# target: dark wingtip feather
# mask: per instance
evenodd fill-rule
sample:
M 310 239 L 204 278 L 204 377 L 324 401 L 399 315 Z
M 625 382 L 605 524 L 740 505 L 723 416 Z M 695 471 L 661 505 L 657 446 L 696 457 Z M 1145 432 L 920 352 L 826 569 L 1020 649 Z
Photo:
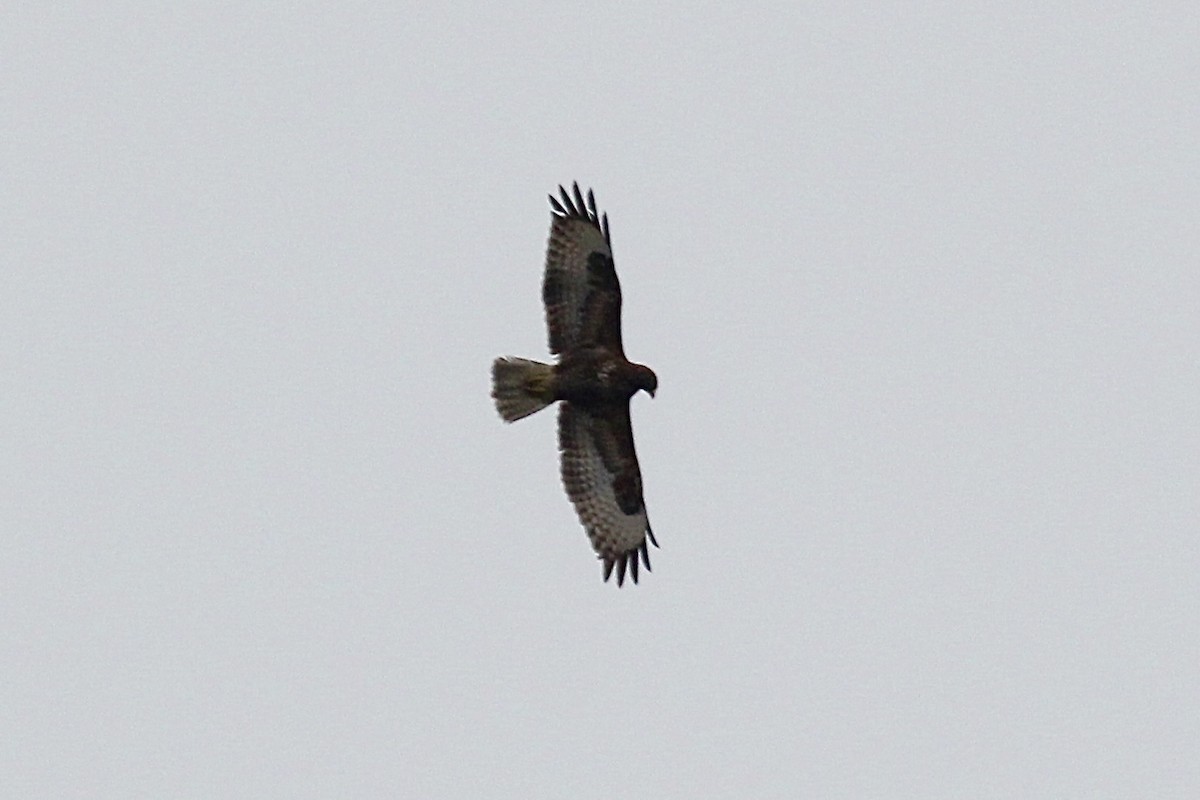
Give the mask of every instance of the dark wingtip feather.
M 586 205 L 578 183 L 579 182 L 573 182 L 573 191 L 575 202 L 575 206 L 579 216 L 586 218 Z
M 559 187 L 561 196 L 566 213 L 570 216 L 578 216 L 578 212 L 575 208 L 572 200 L 566 189 L 561 184 Z
M 655 538 L 649 524 L 647 524 L 646 533 L 649 540 L 656 548 L 660 547 Z
M 553 211 L 562 218 L 575 219 L 589 222 L 598 227 L 611 249 L 611 237 L 607 215 L 599 212 L 593 189 L 589 189 L 585 199 L 577 181 L 574 181 L 570 192 L 564 185 L 559 184 L 560 197 L 549 196 L 550 201 Z
M 651 571 L 651 567 L 645 541 L 640 547 L 614 556 L 602 555 L 597 557 L 603 562 L 603 579 L 606 583 L 616 571 L 618 587 L 622 587 L 627 574 L 631 577 L 634 584 L 638 584 L 640 576 L 639 552 L 647 572 Z

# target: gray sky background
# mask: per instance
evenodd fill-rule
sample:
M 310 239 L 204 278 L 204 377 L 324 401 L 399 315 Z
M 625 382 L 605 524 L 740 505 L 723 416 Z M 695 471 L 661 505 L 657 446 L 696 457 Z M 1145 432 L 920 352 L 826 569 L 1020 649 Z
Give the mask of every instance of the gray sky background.
M 1200 11 L 1184 3 L 720 4 L 375 6 L 193 4 L 23 4 L 0 13 L 0 260 L 0 795 L 17 798 L 647 797 L 1192 798 L 1200 796 L 1200 423 Z M 559 483 L 553 414 L 503 426 L 487 394 L 494 355 L 546 356 L 540 288 L 550 189 L 574 179 L 594 188 L 612 223 L 629 355 L 657 369 L 659 397 L 634 399 L 633 414 L 651 518 L 662 546 L 639 587 L 607 585 Z

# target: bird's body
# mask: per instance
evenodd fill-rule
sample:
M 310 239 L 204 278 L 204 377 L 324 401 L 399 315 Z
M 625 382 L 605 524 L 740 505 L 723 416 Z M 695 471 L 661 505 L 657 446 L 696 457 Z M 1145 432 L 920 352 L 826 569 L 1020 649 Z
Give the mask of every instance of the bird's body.
M 627 402 L 637 391 L 646 387 L 648 379 L 648 368 L 628 361 L 620 354 L 615 354 L 603 347 L 581 348 L 562 357 L 555 367 L 555 400 L 563 400 L 583 406 L 591 406 Z
M 615 568 L 621 585 L 628 567 L 637 582 L 639 559 L 649 569 L 647 541 L 656 545 L 645 510 L 640 472 L 634 447 L 629 412 L 630 398 L 641 389 L 654 396 L 658 381 L 652 370 L 625 358 L 620 329 L 621 291 L 613 263 L 607 217 L 598 215 L 593 194 L 589 191 L 586 204 L 576 183 L 573 198 L 560 186 L 561 202 L 551 195 L 553 214 L 542 292 L 546 310 L 550 350 L 560 357 L 554 366 L 516 357 L 497 358 L 493 364 L 493 396 L 502 418 L 510 423 L 560 401 L 559 440 L 563 484 L 603 564 L 606 581 Z

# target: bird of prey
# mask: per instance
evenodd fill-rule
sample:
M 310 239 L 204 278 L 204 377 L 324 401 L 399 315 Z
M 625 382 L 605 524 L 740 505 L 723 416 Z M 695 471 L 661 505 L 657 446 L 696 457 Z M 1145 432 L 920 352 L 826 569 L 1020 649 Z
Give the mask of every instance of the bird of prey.
M 640 561 L 650 571 L 647 541 L 658 547 L 649 524 L 631 426 L 630 400 L 638 390 L 656 393 L 657 377 L 650 368 L 627 360 L 623 350 L 620 315 L 622 298 L 613 260 L 607 215 L 599 215 L 593 193 L 589 190 L 585 201 L 576 182 L 570 194 L 560 185 L 560 198 L 549 195 L 552 217 L 542 288 L 549 336 L 549 351 L 559 357 L 554 365 L 511 356 L 498 358 L 492 363 L 493 397 L 501 417 L 508 423 L 521 419 L 559 401 L 558 433 L 563 485 L 602 564 L 605 582 L 616 568 L 618 586 L 623 585 L 627 568 L 636 584 Z

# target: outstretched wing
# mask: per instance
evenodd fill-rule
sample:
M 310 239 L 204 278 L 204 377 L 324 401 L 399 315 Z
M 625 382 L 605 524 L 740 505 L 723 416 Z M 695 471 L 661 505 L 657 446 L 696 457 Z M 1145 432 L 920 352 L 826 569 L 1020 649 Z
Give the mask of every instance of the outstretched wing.
M 636 584 L 639 571 L 639 554 L 646 569 L 651 570 L 646 540 L 658 547 L 650 527 L 643 499 L 640 471 L 633 442 L 628 403 L 623 404 L 605 415 L 596 415 L 562 401 L 559 416 L 559 441 L 563 484 L 594 547 L 604 565 L 604 578 L 607 582 L 616 566 L 619 585 L 623 585 L 627 566 Z
M 620 319 L 621 293 L 613 262 L 607 215 L 598 214 L 593 192 L 589 190 L 585 201 L 576 182 L 572 196 L 560 185 L 561 201 L 550 194 L 549 199 L 554 212 L 548 244 L 543 286 L 543 298 L 546 310 L 550 352 L 558 354 L 580 347 L 602 345 L 623 356 Z

